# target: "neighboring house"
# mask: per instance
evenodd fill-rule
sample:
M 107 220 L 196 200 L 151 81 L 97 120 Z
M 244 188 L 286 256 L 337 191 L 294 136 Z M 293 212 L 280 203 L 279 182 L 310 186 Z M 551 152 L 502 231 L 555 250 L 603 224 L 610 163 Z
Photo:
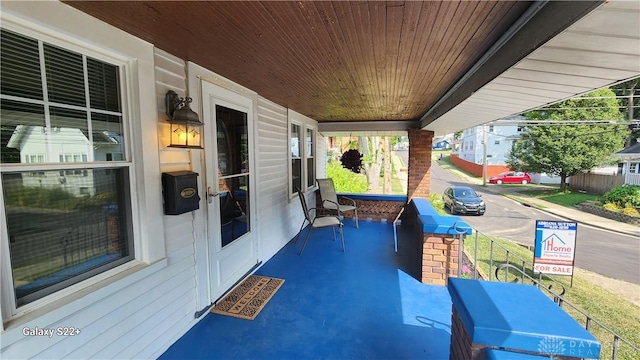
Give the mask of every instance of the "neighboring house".
M 521 127 L 516 123 L 525 119 L 523 116 L 513 116 L 464 130 L 461 139 L 458 140 L 460 146 L 458 150 L 458 155 L 461 159 L 478 164 L 483 164 L 484 154 L 483 140 L 486 131 L 487 145 L 487 165 L 506 165 L 506 157 L 512 148 L 514 140 L 520 137 Z
M 55 127 L 48 131 L 42 126 L 33 126 L 17 125 L 7 144 L 7 148 L 14 148 L 20 151 L 20 162 L 26 164 L 49 163 L 84 163 L 96 161 L 103 161 L 122 160 L 124 152 L 122 137 L 114 133 L 106 131 L 100 132 L 93 132 L 91 140 L 87 137 L 88 133 L 77 128 Z M 94 181 L 94 170 L 79 169 L 52 172 L 34 171 L 21 177 L 23 186 L 32 187 L 59 188 L 75 196 L 94 196 L 100 189 L 100 184 Z
M 614 155 L 614 156 L 622 160 L 622 173 L 625 177 L 625 184 L 629 184 L 640 185 L 640 143 L 637 143 L 622 150 Z
M 482 172 L 478 170 L 484 162 L 484 140 L 485 134 L 487 141 L 486 152 L 487 176 L 493 176 L 509 169 L 506 163 L 506 159 L 514 143 L 520 136 L 523 127 L 517 123 L 525 121 L 524 116 L 512 116 L 489 123 L 464 130 L 461 138 L 458 142 L 459 145 L 458 154 L 459 159 L 471 163 L 463 168 L 481 177 Z M 560 177 L 544 174 L 530 173 L 532 183 L 560 183 Z M 461 161 L 458 166 L 463 164 Z
M 442 139 L 440 140 L 434 140 L 434 142 L 432 145 L 432 149 L 437 150 L 443 150 L 448 149 L 450 148 L 450 144 L 449 141 Z

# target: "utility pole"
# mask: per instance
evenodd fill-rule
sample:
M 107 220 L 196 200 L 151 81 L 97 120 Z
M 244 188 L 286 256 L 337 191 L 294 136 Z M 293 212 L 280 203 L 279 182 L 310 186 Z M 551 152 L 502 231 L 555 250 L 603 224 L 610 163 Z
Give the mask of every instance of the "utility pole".
M 632 87 L 629 91 L 628 110 L 628 119 L 630 123 L 634 120 L 634 90 L 636 90 Z M 625 147 L 629 147 L 631 144 L 632 138 L 631 133 L 627 140 L 625 144 Z
M 487 137 L 486 124 L 483 124 L 483 164 L 482 173 L 483 181 L 482 185 L 486 187 L 487 177 Z

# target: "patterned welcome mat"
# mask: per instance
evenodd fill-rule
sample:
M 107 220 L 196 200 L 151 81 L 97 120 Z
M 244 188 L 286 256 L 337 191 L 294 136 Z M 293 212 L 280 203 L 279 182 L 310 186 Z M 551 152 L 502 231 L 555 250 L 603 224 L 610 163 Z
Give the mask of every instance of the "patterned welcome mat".
M 211 309 L 211 312 L 245 319 L 253 320 L 284 282 L 284 280 L 275 278 L 254 275 L 250 275 Z

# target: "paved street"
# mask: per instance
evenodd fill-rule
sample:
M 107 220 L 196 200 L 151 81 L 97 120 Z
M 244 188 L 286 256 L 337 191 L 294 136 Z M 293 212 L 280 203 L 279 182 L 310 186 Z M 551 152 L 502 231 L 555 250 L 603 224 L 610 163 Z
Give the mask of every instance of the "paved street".
M 454 185 L 469 185 L 473 187 L 480 193 L 487 204 L 487 213 L 483 216 L 462 216 L 464 220 L 479 231 L 486 234 L 512 240 L 527 245 L 534 245 L 535 220 L 567 220 L 567 219 L 524 205 L 493 192 L 490 187 L 485 188 L 471 184 L 465 179 L 443 169 L 434 161 L 431 170 L 431 192 L 442 193 L 447 186 Z M 576 266 L 612 278 L 619 279 L 636 284 L 640 284 L 640 237 L 633 235 L 623 234 L 579 223 L 576 244 Z

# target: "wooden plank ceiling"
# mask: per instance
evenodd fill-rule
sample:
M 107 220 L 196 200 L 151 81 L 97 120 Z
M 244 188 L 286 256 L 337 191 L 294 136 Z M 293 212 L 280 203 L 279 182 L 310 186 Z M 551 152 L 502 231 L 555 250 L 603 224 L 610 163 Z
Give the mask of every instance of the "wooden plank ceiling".
M 147 41 L 165 51 L 209 69 L 256 92 L 266 98 L 322 122 L 388 120 L 418 120 L 486 51 L 529 6 L 529 1 L 412 1 L 402 2 L 364 1 L 360 2 L 250 1 L 221 2 L 217 1 L 166 2 L 150 1 L 71 1 L 67 4 Z

